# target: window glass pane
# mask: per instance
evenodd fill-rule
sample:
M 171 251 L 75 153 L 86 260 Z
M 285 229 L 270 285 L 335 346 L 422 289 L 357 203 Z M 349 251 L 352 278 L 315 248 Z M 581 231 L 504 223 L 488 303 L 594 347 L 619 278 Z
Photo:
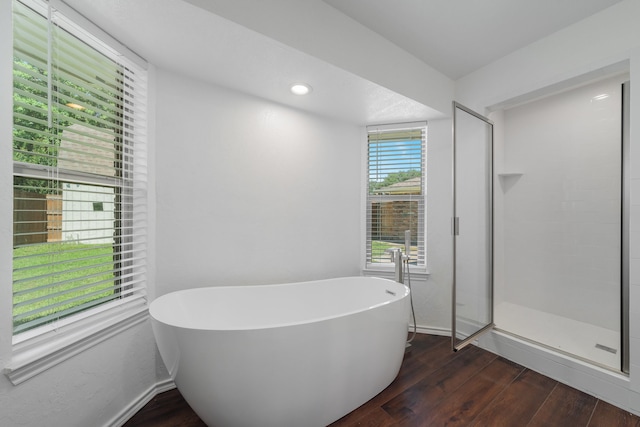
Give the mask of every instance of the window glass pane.
M 397 141 L 393 140 L 379 140 L 376 134 L 369 137 L 369 194 L 422 194 L 422 140 Z
M 118 297 L 115 284 L 116 280 L 113 270 L 113 246 L 106 244 L 95 244 L 57 242 L 45 244 L 38 244 L 14 248 L 13 327 L 16 334 L 87 309 Z
M 92 48 L 78 38 L 53 23 L 51 55 L 49 49 L 47 21 L 45 17 L 18 2 L 14 2 L 14 15 L 15 38 L 14 47 L 14 160 L 17 161 L 109 176 L 117 176 L 115 165 L 121 147 L 123 96 L 123 74 L 122 67 L 106 56 Z
M 74 183 L 62 183 L 50 180 L 26 178 L 17 176 L 14 180 L 14 265 L 13 286 L 14 328 L 18 332 L 38 326 L 51 320 L 61 318 L 117 297 L 118 273 L 114 260 L 119 251 L 114 242 L 116 231 L 116 196 L 114 188 Z M 94 210 L 94 203 L 102 203 L 103 211 Z
M 411 230 L 411 258 L 416 263 L 418 252 L 417 242 L 418 236 L 418 217 L 419 213 L 417 201 L 389 201 L 387 202 L 372 202 L 371 207 L 370 233 L 371 237 L 371 256 L 370 258 L 372 263 L 390 263 L 390 255 L 387 250 L 393 248 L 399 248 L 405 251 L 405 230 Z

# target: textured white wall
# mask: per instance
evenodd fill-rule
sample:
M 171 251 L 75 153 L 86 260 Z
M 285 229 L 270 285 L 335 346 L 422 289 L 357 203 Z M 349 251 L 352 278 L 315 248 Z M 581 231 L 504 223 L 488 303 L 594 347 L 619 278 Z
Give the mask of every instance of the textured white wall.
M 101 343 L 17 386 L 13 386 L 4 375 L 0 375 L 0 425 L 13 427 L 66 426 L 80 427 L 93 426 L 107 426 L 117 419 L 119 414 L 148 391 L 156 383 L 155 354 L 155 344 L 149 323 L 144 323 L 127 330 L 112 339 Z
M 359 127 L 311 115 L 226 89 L 206 84 L 163 71 L 158 74 L 157 110 L 157 295 L 183 288 L 216 285 L 248 285 L 298 281 L 359 274 L 360 256 L 360 221 L 361 133 Z

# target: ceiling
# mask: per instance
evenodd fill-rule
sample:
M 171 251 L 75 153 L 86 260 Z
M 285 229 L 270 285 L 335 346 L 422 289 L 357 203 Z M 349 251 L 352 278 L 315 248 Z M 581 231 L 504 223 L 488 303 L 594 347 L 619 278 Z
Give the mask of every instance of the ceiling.
M 516 50 L 613 5 L 622 0 L 392 0 L 323 0 L 361 24 L 367 27 L 451 78 L 456 80 Z
M 440 118 L 443 114 L 423 104 L 289 46 L 268 34 L 263 21 L 259 32 L 247 23 L 260 21 L 251 5 L 268 6 L 271 16 L 279 14 L 295 24 L 295 14 L 305 10 L 301 5 L 328 5 L 349 21 L 349 25 L 369 28 L 428 65 L 446 75 L 453 81 L 519 48 L 616 3 L 621 0 L 234 0 L 134 0 L 63 0 L 68 4 L 157 67 L 206 82 L 219 85 L 285 105 L 359 125 Z M 291 94 L 288 87 L 294 82 L 313 82 L 314 92 L 304 97 Z M 229 18 L 210 12 L 215 9 L 234 8 L 235 15 Z M 303 2 L 291 8 L 291 2 Z M 279 31 L 274 23 L 272 31 Z

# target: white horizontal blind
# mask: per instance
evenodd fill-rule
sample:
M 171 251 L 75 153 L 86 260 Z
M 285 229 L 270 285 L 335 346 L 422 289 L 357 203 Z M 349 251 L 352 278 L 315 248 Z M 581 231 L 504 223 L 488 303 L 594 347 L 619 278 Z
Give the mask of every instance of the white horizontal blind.
M 14 5 L 14 128 L 13 136 L 14 196 L 13 323 L 16 334 L 103 304 L 144 296 L 146 239 L 146 76 L 144 71 L 95 39 L 41 1 L 16 1 Z
M 368 166 L 366 262 L 368 268 L 391 263 L 388 249 L 398 247 L 404 251 L 405 231 L 411 230 L 411 264 L 425 266 L 425 171 L 426 125 L 421 126 L 372 128 L 368 128 Z

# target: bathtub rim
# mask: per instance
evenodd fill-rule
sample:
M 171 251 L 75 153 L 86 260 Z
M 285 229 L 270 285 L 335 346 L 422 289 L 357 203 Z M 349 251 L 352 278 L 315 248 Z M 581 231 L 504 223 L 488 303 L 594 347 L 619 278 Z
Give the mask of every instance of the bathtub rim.
M 230 285 L 197 287 L 169 292 L 154 299 L 149 305 L 149 315 L 152 321 L 168 326 L 185 330 L 219 332 L 229 332 L 263 330 L 299 326 L 349 316 L 383 307 L 395 303 L 400 303 L 410 296 L 411 291 L 409 286 L 384 278 L 361 276 L 345 276 L 341 277 L 285 283 L 258 285 Z M 354 310 L 343 311 L 338 314 L 316 317 L 294 322 L 277 322 L 247 326 L 235 326 L 222 328 L 198 327 L 166 321 L 157 311 L 161 310 L 156 307 L 176 295 L 201 292 L 211 289 L 256 288 L 272 288 L 293 286 L 314 283 L 337 281 L 343 279 L 355 279 L 386 283 L 399 291 L 389 299 L 369 306 L 364 306 Z

